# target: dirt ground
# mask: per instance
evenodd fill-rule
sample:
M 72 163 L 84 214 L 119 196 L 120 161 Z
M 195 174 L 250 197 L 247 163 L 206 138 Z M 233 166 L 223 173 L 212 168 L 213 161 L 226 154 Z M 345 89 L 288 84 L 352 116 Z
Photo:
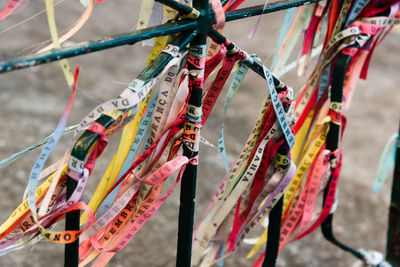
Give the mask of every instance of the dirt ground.
M 359 81 L 351 108 L 345 112 L 349 122 L 343 140 L 344 159 L 340 184 L 340 199 L 334 222 L 334 229 L 339 239 L 353 247 L 385 251 L 388 206 L 390 195 L 390 179 L 385 185 L 381 194 L 377 195 L 371 190 L 380 154 L 387 139 L 399 128 L 400 78 L 398 69 L 400 60 L 400 34 L 398 29 L 389 35 L 377 49 L 373 57 L 367 81 Z M 67 87 L 57 62 L 27 69 L 0 75 L 0 160 L 5 158 L 45 137 L 54 130 L 70 95 L 70 91 Z M 125 46 L 70 59 L 71 65 L 80 64 L 79 91 L 68 124 L 75 124 L 94 107 L 104 101 L 116 97 L 144 66 L 150 48 L 137 44 L 133 46 Z M 155 216 L 149 221 L 126 248 L 115 256 L 109 265 L 117 267 L 126 266 L 175 266 L 179 189 L 177 189 Z M 225 124 L 226 143 L 230 162 L 238 154 L 255 121 L 261 101 L 267 90 L 265 82 L 253 73 L 249 73 L 228 112 Z M 49 35 L 44 14 L 4 32 L 6 28 L 31 16 L 44 8 L 44 1 L 30 1 L 20 13 L 5 21 L 0 21 L 0 58 L 4 59 L 21 53 L 26 54 L 32 51 L 32 46 L 48 39 Z M 288 245 L 279 258 L 277 266 L 304 267 L 352 266 L 356 259 L 326 242 L 318 230 L 306 238 Z M 92 17 L 80 32 L 73 38 L 74 42 L 97 39 L 131 30 L 135 26 L 140 0 L 126 1 L 118 0 L 96 5 Z M 284 12 L 264 16 L 254 39 L 246 37 L 258 18 L 251 18 L 227 24 L 225 34 L 240 47 L 251 53 L 257 53 L 269 66 Z M 40 152 L 36 150 L 4 168 L 0 169 L 0 221 L 4 221 L 21 201 L 31 166 Z M 202 145 L 200 149 L 200 161 L 198 178 L 195 221 L 201 216 L 224 173 L 224 167 L 215 149 Z M 0 258 L 0 266 L 63 266 L 63 247 L 43 241 L 35 246 L 7 254 Z M 56 8 L 57 25 L 60 31 L 68 28 L 84 10 L 78 1 L 64 0 Z M 223 115 L 222 101 L 220 100 L 201 134 L 215 144 Z M 117 135 L 111 139 L 109 146 L 98 162 L 89 187 L 93 190 L 116 149 L 119 140 Z M 225 266 L 251 266 L 254 259 L 246 261 L 245 256 L 251 247 L 243 245 L 238 255 L 227 260 Z M 47 162 L 55 162 L 66 149 L 68 138 L 63 138 Z M 281 78 L 298 91 L 304 81 L 291 73 Z M 249 5 L 262 2 L 250 1 Z

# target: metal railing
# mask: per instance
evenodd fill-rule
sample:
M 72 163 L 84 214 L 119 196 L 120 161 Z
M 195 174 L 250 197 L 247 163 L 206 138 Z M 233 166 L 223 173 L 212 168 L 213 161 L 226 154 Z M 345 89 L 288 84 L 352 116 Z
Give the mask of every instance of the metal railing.
M 94 41 L 83 42 L 63 48 L 55 49 L 47 52 L 12 58 L 0 62 L 0 73 L 4 73 L 77 56 L 105 50 L 124 45 L 132 45 L 140 41 L 156 37 L 180 33 L 179 37 L 174 40 L 174 44 L 181 48 L 205 45 L 207 36 L 211 38 L 218 43 L 222 43 L 227 40 L 214 29 L 215 19 L 213 12 L 209 7 L 209 0 L 193 0 L 193 8 L 199 12 L 197 19 L 185 19 L 166 23 L 161 25 L 117 35 Z M 197 166 L 189 164 L 186 168 L 181 181 L 181 192 L 179 214 L 178 237 L 176 267 L 191 266 L 191 256 L 194 210 L 194 202 L 196 187 L 196 180 Z M 264 8 L 264 6 L 256 6 L 241 9 L 225 13 L 227 22 L 283 10 L 319 1 L 320 0 L 299 0 L 295 1 L 281 1 L 273 3 Z M 282 211 L 282 201 L 280 201 L 271 212 L 270 219 L 270 231 L 267 245 L 268 259 L 263 266 L 274 266 L 277 257 L 279 244 L 279 230 Z M 95 133 L 86 131 L 77 142 L 70 154 L 79 159 L 84 160 L 90 149 L 100 136 Z M 157 76 L 173 57 L 168 54 L 162 53 L 137 76 L 142 80 L 147 80 Z M 79 260 L 79 239 L 73 243 L 65 245 L 65 266 L 78 266 Z M 79 210 L 66 214 L 66 230 L 79 230 Z M 193 9 L 172 0 L 156 0 L 173 8 L 183 15 L 191 13 Z M 201 88 L 193 88 L 189 103 L 192 105 L 201 107 Z M 106 128 L 114 122 L 113 118 L 102 114 L 96 121 Z M 67 185 L 67 196 L 73 192 L 77 182 L 68 176 Z M 262 67 L 254 63 L 245 62 L 253 70 L 263 77 Z M 400 156 L 398 152 L 396 169 L 397 173 L 396 186 L 398 187 L 399 160 Z M 279 85 L 279 80 L 275 78 L 274 83 Z M 392 199 L 396 200 L 399 196 L 393 195 Z M 185 156 L 190 152 L 184 150 Z M 189 64 L 189 69 L 194 67 Z M 222 1 L 223 5 L 228 1 Z

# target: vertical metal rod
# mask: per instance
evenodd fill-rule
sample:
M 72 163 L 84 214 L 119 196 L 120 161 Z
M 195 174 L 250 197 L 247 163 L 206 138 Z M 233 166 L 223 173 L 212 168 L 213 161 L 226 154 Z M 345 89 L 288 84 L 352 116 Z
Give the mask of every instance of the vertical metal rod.
M 348 67 L 352 57 L 348 55 L 343 54 L 339 54 L 336 61 L 332 75 L 331 96 L 330 98 L 331 102 L 337 102 L 341 103 L 343 94 L 343 85 L 346 71 Z M 335 236 L 333 232 L 333 214 L 331 212 L 325 220 L 321 225 L 321 230 L 324 237 L 330 242 L 345 251 L 348 251 L 356 257 L 362 260 L 364 259 L 364 255 L 358 251 L 343 243 L 338 240 Z M 336 151 L 339 146 L 340 126 L 335 124 L 336 123 L 331 122 L 329 131 L 327 135 L 326 142 L 326 148 L 332 151 Z M 328 193 L 328 185 L 324 192 L 324 204 Z M 359 48 L 356 44 L 354 47 Z M 331 179 L 330 177 L 329 184 L 330 184 Z
M 85 131 L 75 144 L 72 150 L 71 155 L 84 162 L 93 144 L 97 141 L 100 136 L 90 131 Z M 154 59 L 139 75 L 140 79 L 145 81 L 155 77 L 162 71 L 171 59 L 173 57 L 166 53 L 162 53 Z M 79 239 L 70 244 L 66 244 L 64 255 L 65 255 L 64 262 L 64 267 L 77 267 L 79 263 Z M 80 222 L 80 211 L 74 211 L 66 214 L 66 219 L 65 230 L 79 230 Z M 183 33 L 178 37 L 172 43 L 181 49 L 186 46 L 192 39 L 192 34 Z M 107 129 L 115 121 L 110 117 L 103 114 L 95 121 L 102 125 Z M 71 196 L 77 185 L 77 181 L 67 176 L 67 199 Z
M 271 211 L 269 216 L 268 237 L 266 247 L 266 251 L 262 267 L 275 267 L 278 256 L 279 250 L 280 239 L 281 225 L 282 216 L 283 202 L 283 197 L 281 197 Z
M 192 240 L 195 202 L 197 167 L 196 165 L 188 164 L 183 174 L 181 183 L 180 202 L 178 224 L 178 237 L 177 246 L 176 267 L 190 267 L 191 265 Z M 196 51 L 200 47 L 205 47 L 206 43 L 206 35 L 212 25 L 205 20 L 206 14 L 203 14 L 203 16 L 199 18 L 201 26 L 199 28 L 199 33 L 190 44 L 189 53 L 192 51 Z M 203 77 L 194 77 L 190 76 L 191 82 L 191 95 L 189 99 L 189 104 L 201 109 L 202 101 Z M 208 7 L 208 0 L 193 0 L 193 7 L 200 11 L 205 11 L 207 14 Z M 184 155 L 190 158 L 198 156 L 198 151 L 193 151 L 183 144 Z M 188 70 L 199 69 L 188 61 Z M 203 57 L 200 61 L 203 69 L 205 60 Z M 201 56 L 205 57 L 205 49 Z M 200 78 L 200 82 L 194 82 L 194 80 L 199 81 Z M 188 119 L 185 122 L 190 123 Z
M 65 245 L 64 256 L 64 267 L 77 267 L 79 264 L 79 239 L 74 242 Z M 79 222 L 80 212 L 79 210 L 70 212 L 66 215 L 65 228 L 67 230 L 79 230 L 80 226 Z M 76 181 L 69 177 L 67 179 L 66 191 L 67 199 L 71 196 L 75 189 L 77 185 Z
M 71 153 L 75 157 L 80 160 L 84 161 L 87 154 L 89 153 L 90 149 L 100 136 L 99 135 L 89 131 L 85 131 L 82 135 L 78 140 L 75 145 Z M 72 243 L 70 243 L 65 245 L 64 256 L 64 267 L 78 267 L 79 263 L 79 238 Z M 77 232 L 80 228 L 80 211 L 78 210 L 76 211 L 68 212 L 66 215 L 65 228 L 66 231 L 72 230 Z M 76 188 L 78 182 L 67 175 L 66 194 L 68 200 Z M 114 120 L 111 117 L 103 115 L 96 121 L 102 125 L 106 128 L 111 125 Z
M 394 266 L 400 266 L 400 125 L 399 128 L 399 134 L 396 140 L 396 155 L 394 171 L 391 196 L 391 201 L 389 213 L 389 220 L 387 236 L 386 255 L 386 260 Z

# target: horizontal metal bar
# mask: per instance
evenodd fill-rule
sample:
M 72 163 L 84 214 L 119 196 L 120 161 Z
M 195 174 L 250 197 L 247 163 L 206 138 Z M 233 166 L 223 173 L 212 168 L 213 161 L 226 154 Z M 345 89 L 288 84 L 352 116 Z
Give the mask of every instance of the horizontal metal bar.
M 228 0 L 221 0 L 222 7 L 223 6 L 224 6 L 230 1 Z
M 296 7 L 303 5 L 309 4 L 320 1 L 322 0 L 298 0 L 296 1 L 290 1 L 292 2 L 284 1 L 280 1 L 269 4 L 265 9 L 264 5 L 260 5 L 246 8 L 240 9 L 226 13 L 226 21 L 231 21 L 259 15 L 275 12 L 280 11 L 291 8 Z
M 243 64 L 247 65 L 247 66 L 264 79 L 266 79 L 265 76 L 264 72 L 263 67 L 254 61 L 243 61 Z M 215 29 L 211 29 L 209 33 L 209 36 L 217 43 L 222 44 L 220 43 L 225 43 L 228 39 L 216 30 Z M 281 86 L 282 83 L 279 79 L 272 75 L 274 81 L 274 85 L 277 86 Z M 227 47 L 229 49 L 233 49 L 235 46 L 231 41 Z M 247 54 L 245 51 L 244 52 Z
M 22 69 L 67 58 L 99 51 L 128 44 L 132 45 L 137 42 L 159 36 L 168 35 L 180 32 L 189 31 L 193 31 L 198 28 L 198 20 L 181 20 L 183 21 L 172 22 L 136 31 L 117 35 L 94 41 L 88 41 L 79 43 L 75 45 L 59 49 L 55 49 L 42 53 L 18 57 L 10 58 L 0 62 L 0 73 L 3 73 L 15 70 Z M 237 10 L 226 13 L 226 21 L 230 21 L 269 13 L 316 2 L 321 0 L 300 0 L 291 2 L 283 1 L 273 3 L 265 8 L 261 5 Z M 207 20 L 215 20 L 212 12 L 208 12 Z
M 13 58 L 0 62 L 0 73 L 2 73 L 25 68 L 51 62 L 62 59 L 90 53 L 129 44 L 131 45 L 137 42 L 159 36 L 174 34 L 180 32 L 193 31 L 197 28 L 197 21 L 179 21 L 177 22 L 172 22 L 153 27 L 150 27 L 145 29 L 122 34 L 117 35 L 99 40 L 93 41 L 82 42 L 75 45 L 63 48 L 50 50 L 46 52 Z
M 174 0 L 155 0 L 160 3 L 168 6 L 174 9 L 180 13 L 180 15 L 187 15 L 191 13 L 193 9 L 194 8 L 192 8 Z

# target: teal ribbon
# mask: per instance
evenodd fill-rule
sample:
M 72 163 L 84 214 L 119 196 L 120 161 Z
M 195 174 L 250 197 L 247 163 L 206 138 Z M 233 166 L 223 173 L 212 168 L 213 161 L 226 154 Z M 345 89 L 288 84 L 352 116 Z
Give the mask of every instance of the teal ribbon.
M 229 106 L 241 85 L 244 78 L 248 70 L 248 68 L 245 64 L 241 64 L 240 68 L 236 71 L 233 77 L 226 96 L 225 101 L 224 110 L 224 114 L 221 127 L 219 134 L 218 141 L 218 150 L 221 157 L 224 165 L 226 169 L 227 173 L 229 173 L 229 163 L 227 159 L 227 157 L 224 139 L 224 122 L 226 117 L 226 113 Z
M 400 136 L 397 132 L 390 137 L 385 146 L 380 159 L 377 171 L 376 179 L 375 180 L 372 187 L 373 191 L 377 193 L 380 193 L 382 187 L 389 174 L 393 168 L 395 163 L 396 154 L 396 150 L 397 146 L 400 146 Z M 398 140 L 395 142 L 393 141 Z
M 277 62 L 279 49 L 282 47 L 282 44 L 284 40 L 287 35 L 294 18 L 294 16 L 293 16 L 296 9 L 295 7 L 287 10 L 280 32 L 278 39 L 277 45 L 275 49 L 273 60 L 271 65 L 271 69 L 274 69 L 276 62 Z

